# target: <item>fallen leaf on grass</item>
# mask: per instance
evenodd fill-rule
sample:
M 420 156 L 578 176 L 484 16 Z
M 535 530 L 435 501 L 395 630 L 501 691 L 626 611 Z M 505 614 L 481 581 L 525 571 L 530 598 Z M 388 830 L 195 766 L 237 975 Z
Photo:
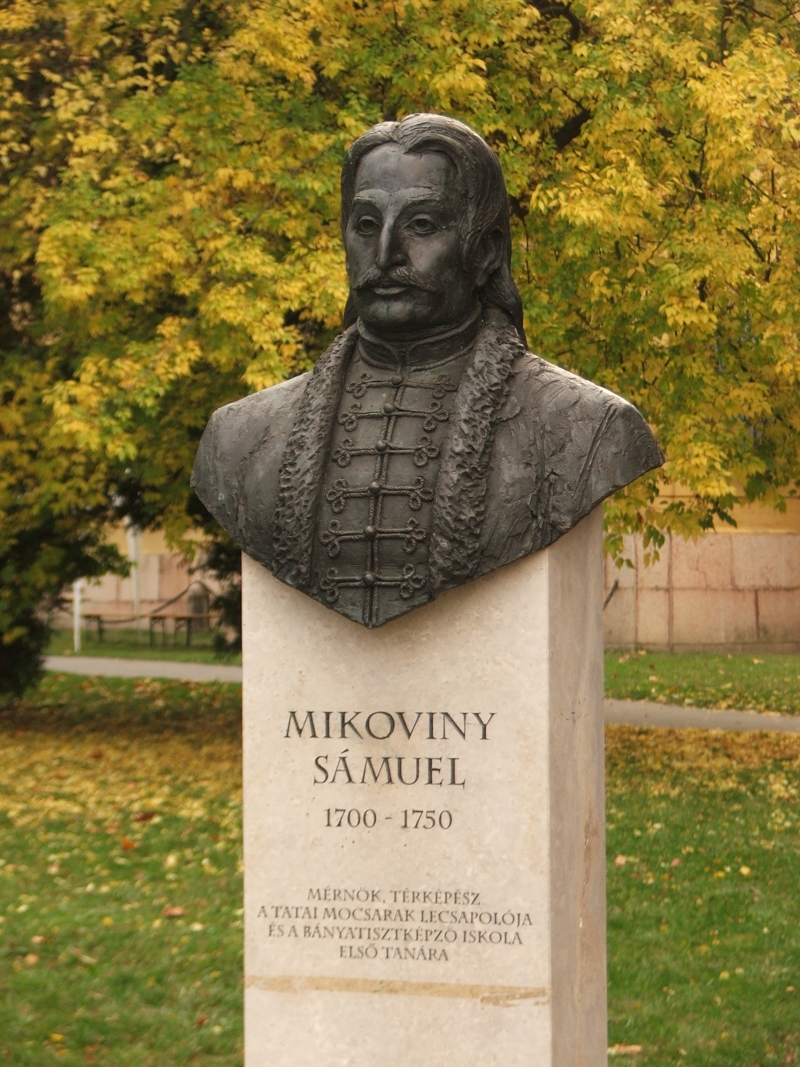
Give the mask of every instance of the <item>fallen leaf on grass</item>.
M 133 821 L 145 823 L 149 821 L 155 817 L 156 812 L 152 811 L 145 811 L 137 813 L 133 817 Z
M 138 843 L 127 837 L 123 837 L 121 840 L 121 846 L 124 851 L 130 851 L 138 847 Z
M 616 855 L 614 862 L 615 866 L 620 867 L 626 866 L 627 858 L 625 855 Z
M 207 1015 L 201 1014 L 198 1018 L 194 1024 L 195 1027 L 199 1028 L 206 1024 L 207 1020 Z
M 34 953 L 28 953 L 24 958 L 25 964 L 29 966 L 35 966 L 39 961 L 39 956 Z
M 608 1055 L 612 1056 L 621 1055 L 635 1056 L 641 1053 L 643 1049 L 643 1045 L 633 1045 L 617 1044 L 608 1048 Z
M 168 918 L 177 918 L 183 916 L 184 910 L 182 906 L 166 906 L 162 912 L 162 916 Z
M 73 955 L 82 963 L 89 965 L 98 963 L 98 960 L 83 953 L 78 949 L 72 945 L 68 951 Z

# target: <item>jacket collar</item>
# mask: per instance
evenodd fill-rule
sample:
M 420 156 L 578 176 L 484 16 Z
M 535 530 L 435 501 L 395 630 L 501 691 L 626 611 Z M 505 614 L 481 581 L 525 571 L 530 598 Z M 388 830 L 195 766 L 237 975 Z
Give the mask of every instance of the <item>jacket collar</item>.
M 481 304 L 477 303 L 465 320 L 456 327 L 416 341 L 395 343 L 389 342 L 375 335 L 359 320 L 357 325 L 360 341 L 360 352 L 368 361 L 383 367 L 414 368 L 428 368 L 453 359 L 467 351 L 473 344 L 481 325 Z
M 432 594 L 473 577 L 479 561 L 482 524 L 484 519 L 489 464 L 499 412 L 508 394 L 513 362 L 525 351 L 521 338 L 506 315 L 489 307 L 482 312 L 472 351 L 455 396 L 449 434 L 444 445 L 434 499 L 429 561 Z M 357 326 L 353 326 L 335 340 L 317 363 L 305 389 L 283 453 L 273 531 L 273 571 L 280 580 L 309 593 L 313 578 L 313 550 L 319 504 L 344 377 L 358 337 Z

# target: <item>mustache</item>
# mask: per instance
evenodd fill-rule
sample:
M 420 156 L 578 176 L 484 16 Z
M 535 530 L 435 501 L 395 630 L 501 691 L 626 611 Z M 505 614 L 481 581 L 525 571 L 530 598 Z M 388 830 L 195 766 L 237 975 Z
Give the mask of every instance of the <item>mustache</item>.
M 412 268 L 400 266 L 388 273 L 383 272 L 375 268 L 369 270 L 355 280 L 352 288 L 356 290 L 379 288 L 387 288 L 399 285 L 403 285 L 430 292 L 436 292 L 436 288 L 422 277 Z

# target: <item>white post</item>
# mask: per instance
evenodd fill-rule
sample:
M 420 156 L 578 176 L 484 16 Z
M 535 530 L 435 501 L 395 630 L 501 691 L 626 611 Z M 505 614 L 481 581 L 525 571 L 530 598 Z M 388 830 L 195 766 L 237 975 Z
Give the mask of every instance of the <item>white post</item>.
M 137 644 L 140 639 L 140 611 L 141 607 L 140 586 L 141 531 L 131 524 L 127 528 L 128 557 L 131 564 L 131 576 L 133 591 L 134 613 L 136 618 L 135 623 L 137 634 Z
M 81 650 L 81 599 L 83 579 L 77 579 L 73 584 L 73 651 L 78 654 Z

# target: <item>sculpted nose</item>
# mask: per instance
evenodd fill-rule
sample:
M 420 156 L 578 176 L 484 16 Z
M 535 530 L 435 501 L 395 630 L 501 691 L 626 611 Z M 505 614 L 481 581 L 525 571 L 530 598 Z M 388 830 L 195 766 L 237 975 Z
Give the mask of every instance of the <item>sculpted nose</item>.
M 377 252 L 376 265 L 379 270 L 385 271 L 394 266 L 406 265 L 407 257 L 401 245 L 398 230 L 392 220 L 387 220 L 382 228 Z

